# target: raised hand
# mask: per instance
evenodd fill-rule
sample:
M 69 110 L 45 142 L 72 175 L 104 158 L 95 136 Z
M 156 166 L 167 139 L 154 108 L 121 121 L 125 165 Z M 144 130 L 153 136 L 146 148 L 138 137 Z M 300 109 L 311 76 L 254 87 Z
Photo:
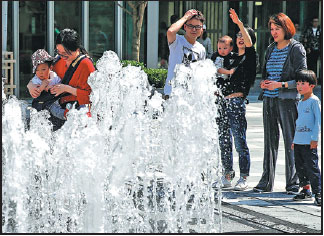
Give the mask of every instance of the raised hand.
M 242 24 L 242 23 L 239 18 L 237 14 L 234 9 L 230 8 L 229 13 L 230 11 L 230 16 L 233 22 L 233 23 L 238 24 L 236 25 Z
M 198 14 L 197 10 L 193 9 L 191 9 L 187 11 L 184 16 L 185 16 L 187 20 L 190 20 L 193 16 Z

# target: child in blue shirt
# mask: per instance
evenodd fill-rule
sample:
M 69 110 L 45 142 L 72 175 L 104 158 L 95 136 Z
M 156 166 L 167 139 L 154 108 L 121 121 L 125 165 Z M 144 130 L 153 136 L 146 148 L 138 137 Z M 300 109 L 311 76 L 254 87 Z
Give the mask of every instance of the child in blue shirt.
M 296 78 L 298 92 L 303 95 L 303 99 L 299 101 L 297 109 L 298 111 L 298 117 L 296 121 L 296 127 L 294 139 L 291 147 L 294 151 L 295 163 L 296 171 L 300 182 L 300 186 L 303 187 L 299 194 L 292 198 L 296 201 L 312 200 L 312 194 L 310 191 L 310 186 L 311 184 L 312 191 L 315 196 L 315 204 L 321 207 L 321 174 L 318 165 L 318 158 L 317 149 L 321 120 L 320 101 L 318 97 L 313 94 L 313 89 L 317 83 L 317 79 L 315 73 L 310 70 L 303 70 L 298 72 Z

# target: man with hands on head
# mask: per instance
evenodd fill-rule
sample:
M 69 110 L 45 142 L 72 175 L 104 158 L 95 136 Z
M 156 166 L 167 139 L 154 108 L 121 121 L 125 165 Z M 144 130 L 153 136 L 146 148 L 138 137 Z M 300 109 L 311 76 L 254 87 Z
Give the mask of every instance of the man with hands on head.
M 197 43 L 197 38 L 202 34 L 203 30 L 203 24 L 205 20 L 204 16 L 200 11 L 193 9 L 187 11 L 183 17 L 170 26 L 167 32 L 167 37 L 170 53 L 169 57 L 169 61 L 168 72 L 166 82 L 164 88 L 164 98 L 168 99 L 170 95 L 172 90 L 171 81 L 173 79 L 175 66 L 182 63 L 188 65 L 192 62 L 205 59 L 206 58 L 206 54 L 204 46 L 198 42 Z M 182 27 L 183 25 L 186 32 L 185 35 L 178 35 L 177 33 Z

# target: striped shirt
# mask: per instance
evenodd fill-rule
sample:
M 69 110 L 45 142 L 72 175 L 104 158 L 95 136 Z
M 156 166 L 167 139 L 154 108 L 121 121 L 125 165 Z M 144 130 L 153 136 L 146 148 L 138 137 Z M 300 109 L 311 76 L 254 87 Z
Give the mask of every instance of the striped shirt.
M 267 80 L 275 81 L 279 81 L 281 77 L 282 69 L 288 54 L 288 46 L 286 46 L 286 47 L 282 49 L 277 49 L 279 48 L 275 47 L 270 56 L 269 60 L 267 61 L 266 68 L 268 76 Z M 264 94 L 264 96 L 269 97 L 278 97 L 279 92 L 279 88 L 273 90 L 269 90 L 265 89 Z

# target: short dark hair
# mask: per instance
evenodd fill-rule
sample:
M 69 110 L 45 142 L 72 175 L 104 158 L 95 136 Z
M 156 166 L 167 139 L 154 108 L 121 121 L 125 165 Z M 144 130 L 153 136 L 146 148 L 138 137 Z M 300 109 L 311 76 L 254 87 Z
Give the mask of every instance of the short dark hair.
M 270 29 L 272 23 L 283 28 L 285 35 L 284 39 L 287 40 L 292 38 L 295 34 L 296 30 L 294 25 L 292 21 L 288 16 L 283 13 L 279 13 L 271 16 L 268 22 L 268 28 Z
M 233 40 L 230 36 L 226 35 L 225 35 L 221 37 L 220 37 L 217 42 L 217 43 L 221 43 L 230 44 L 231 48 L 233 45 Z
M 298 82 L 307 82 L 311 85 L 312 84 L 316 86 L 317 84 L 317 78 L 315 73 L 313 72 L 315 71 L 309 70 L 300 70 L 302 71 L 298 71 L 296 75 L 295 81 Z
M 170 18 L 170 20 L 171 24 L 175 23 L 179 18 L 177 15 L 172 15 Z
M 194 19 L 200 20 L 203 24 L 205 20 L 205 19 L 204 15 L 199 10 L 195 10 L 197 11 L 197 14 L 193 16 L 191 17 L 193 18 L 191 18 L 184 23 L 187 23 L 187 21 Z

